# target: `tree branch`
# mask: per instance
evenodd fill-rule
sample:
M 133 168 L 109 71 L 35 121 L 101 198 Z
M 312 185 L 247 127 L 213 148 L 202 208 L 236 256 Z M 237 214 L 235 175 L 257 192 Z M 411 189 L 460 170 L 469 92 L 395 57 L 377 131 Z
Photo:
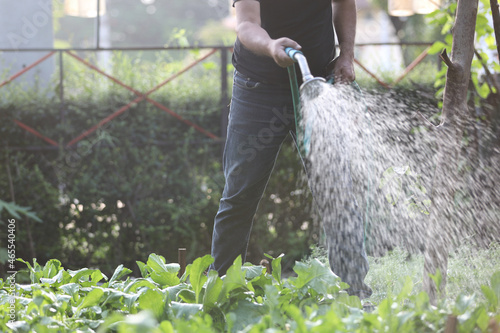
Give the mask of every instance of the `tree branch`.
M 499 92 L 499 88 L 496 83 L 495 79 L 484 61 L 484 60 L 476 48 L 474 48 L 474 52 L 476 56 L 480 62 L 481 63 L 486 75 L 487 79 L 486 81 L 491 91 L 493 91 L 492 86 L 496 89 L 497 92 Z
M 454 66 L 453 63 L 449 57 L 447 53 L 446 49 L 443 49 L 443 50 L 440 55 L 440 57 L 450 69 L 451 68 Z

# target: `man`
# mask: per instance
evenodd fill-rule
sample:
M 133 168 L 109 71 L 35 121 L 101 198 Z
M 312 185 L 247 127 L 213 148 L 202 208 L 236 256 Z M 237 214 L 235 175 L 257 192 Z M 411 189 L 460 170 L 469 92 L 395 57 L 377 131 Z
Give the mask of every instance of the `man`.
M 353 53 L 356 23 L 356 9 L 355 0 L 234 0 L 237 23 L 237 39 L 234 46 L 233 61 L 235 69 L 233 90 L 223 165 L 226 182 L 218 212 L 215 218 L 212 247 L 212 256 L 216 259 L 211 267 L 223 275 L 239 254 L 245 259 L 253 218 L 273 168 L 282 143 L 289 132 L 295 137 L 295 125 L 290 85 L 286 67 L 295 64 L 284 51 L 287 46 L 301 50 L 307 59 L 313 76 L 334 75 L 336 82 L 349 83 L 355 79 L 353 64 Z M 330 266 L 334 272 L 350 285 L 349 293 L 363 298 L 371 295 L 371 289 L 362 282 L 368 270 L 368 266 L 362 240 L 363 225 L 355 204 L 345 204 L 349 217 L 328 222 L 331 230 L 336 230 L 336 226 L 349 224 L 349 228 L 338 228 L 337 236 L 328 240 Z M 339 42 L 340 54 L 335 60 L 334 73 L 330 67 L 335 55 L 335 31 Z

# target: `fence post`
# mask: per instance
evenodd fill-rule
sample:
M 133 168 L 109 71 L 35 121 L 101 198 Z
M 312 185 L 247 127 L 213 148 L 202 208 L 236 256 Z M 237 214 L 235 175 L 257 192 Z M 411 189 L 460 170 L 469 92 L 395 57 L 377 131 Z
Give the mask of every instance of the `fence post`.
M 184 274 L 186 267 L 186 248 L 179 248 L 178 251 L 178 259 L 180 267 L 178 274 L 179 279 Z
M 65 109 L 64 102 L 64 72 L 63 55 L 63 51 L 60 50 L 58 53 L 59 53 L 59 88 L 60 108 L 60 121 L 62 126 L 64 123 L 65 114 L 64 109 Z

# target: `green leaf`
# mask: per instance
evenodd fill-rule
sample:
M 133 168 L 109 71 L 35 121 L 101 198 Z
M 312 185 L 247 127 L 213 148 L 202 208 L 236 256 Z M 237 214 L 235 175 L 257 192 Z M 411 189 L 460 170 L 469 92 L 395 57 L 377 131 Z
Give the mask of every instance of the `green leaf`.
M 99 304 L 100 300 L 104 294 L 104 291 L 100 288 L 93 288 L 83 299 L 81 304 L 78 307 L 76 313 L 75 311 L 75 316 L 78 317 L 82 309 L 93 306 Z
M 204 309 L 208 312 L 211 308 L 215 307 L 217 301 L 221 293 L 223 284 L 222 279 L 218 275 L 217 271 L 213 270 L 208 272 L 208 277 L 205 292 L 203 298 L 203 305 Z
M 77 296 L 80 289 L 80 285 L 76 283 L 69 283 L 59 287 L 60 291 L 61 290 L 72 297 Z
M 62 270 L 60 270 L 56 275 L 51 278 L 40 278 L 40 282 L 44 284 L 47 284 L 56 287 L 56 284 L 60 284 L 61 283 L 63 279 L 63 275 L 64 271 Z
M 495 294 L 498 300 L 500 301 L 500 271 L 498 271 L 494 273 L 491 278 L 491 287 Z
M 392 303 L 390 299 L 386 298 L 387 299 L 382 300 L 377 308 L 379 316 L 383 319 L 385 319 L 389 317 L 392 312 L 392 311 L 391 307 Z
M 143 278 L 138 278 L 140 279 L 136 279 L 132 280 L 130 284 L 125 287 L 124 292 L 134 292 L 138 289 L 142 287 L 145 287 L 151 289 L 157 288 L 155 287 L 157 286 L 148 280 Z
M 436 41 L 430 48 L 428 52 L 430 55 L 434 55 L 441 52 L 446 48 L 446 44 L 440 41 Z
M 398 328 L 400 328 L 406 323 L 412 319 L 415 315 L 415 313 L 410 311 L 399 311 L 396 316 L 398 321 Z M 397 331 L 401 331 L 400 329 Z
M 362 307 L 361 300 L 356 296 L 351 296 L 349 295 L 345 292 L 339 294 L 335 301 L 339 303 L 344 304 L 349 307 L 353 308 L 357 308 L 361 309 Z
M 143 310 L 150 310 L 158 320 L 162 317 L 164 311 L 165 303 L 163 294 L 159 290 L 147 289 L 146 292 L 141 295 L 138 300 L 139 304 L 139 308 Z
M 460 294 L 457 298 L 455 302 L 455 307 L 456 313 L 454 314 L 460 315 L 466 313 L 469 309 L 474 303 L 474 296 L 464 295 L 465 294 Z
M 115 329 L 118 328 L 118 333 L 135 333 L 150 332 L 154 332 L 157 326 L 157 322 L 152 312 L 150 311 L 142 311 L 138 313 L 130 315 L 125 317 L 123 321 L 117 322 L 110 327 Z
M 179 264 L 174 263 L 170 264 L 165 264 L 165 260 L 163 256 L 157 255 L 153 253 L 154 254 L 150 254 L 149 259 L 148 257 L 147 265 L 154 271 L 158 273 L 167 272 L 169 272 L 177 274 L 180 269 L 180 268 Z
M 175 333 L 175 331 L 171 322 L 167 321 L 162 321 L 159 326 L 161 333 Z
M 429 274 L 430 277 L 434 282 L 437 290 L 440 290 L 440 288 L 442 281 L 442 275 L 439 269 L 438 269 L 435 274 Z
M 50 259 L 45 265 L 42 272 L 43 272 L 43 277 L 46 278 L 51 278 L 55 276 L 62 269 L 61 265 L 62 266 L 60 261 L 56 259 Z
M 262 275 L 265 268 L 265 267 L 258 265 L 244 265 L 243 264 L 242 269 L 245 273 L 245 278 L 248 280 L 252 280 Z
M 36 258 L 33 258 L 33 266 L 28 262 L 20 258 L 16 259 L 16 260 L 26 264 L 30 272 L 30 277 L 31 283 L 35 284 L 38 283 L 43 276 L 42 268 L 37 262 Z
M 140 270 L 141 274 L 142 277 L 145 278 L 148 276 L 148 272 L 147 268 L 148 266 L 144 263 L 140 261 L 136 261 L 136 263 L 138 266 Z
M 285 311 L 288 316 L 293 319 L 296 325 L 296 327 L 294 331 L 298 333 L 307 333 L 307 327 L 305 323 L 305 320 L 302 314 L 302 313 L 298 307 L 292 304 L 288 307 L 287 307 Z
M 165 264 L 165 259 L 161 256 L 155 254 L 151 254 L 148 259 L 147 264 L 152 270 L 150 276 L 154 281 L 162 286 L 173 286 L 179 284 L 180 281 L 177 275 L 180 268 L 179 264 Z
M 187 319 L 195 315 L 201 311 L 203 307 L 201 304 L 190 304 L 175 302 L 171 302 L 171 309 L 174 314 L 175 318 L 180 318 Z
M 178 284 L 179 284 L 180 280 L 177 275 L 176 273 L 165 272 L 161 273 L 153 272 L 150 275 L 151 279 L 158 284 L 163 287 L 167 286 L 174 286 Z
M 83 268 L 77 271 L 68 271 L 69 273 L 72 277 L 70 281 L 72 283 L 77 283 L 86 282 L 90 279 L 84 279 L 82 282 L 82 278 L 87 277 L 89 277 L 97 270 L 93 269 Z
M 481 329 L 482 332 L 486 332 L 489 324 L 490 319 L 485 309 L 483 308 L 481 308 L 477 311 L 479 311 L 476 322 L 477 326 Z
M 176 285 L 168 287 L 162 290 L 166 291 L 167 295 L 167 299 L 169 302 L 174 301 L 179 301 L 177 298 L 178 293 L 182 290 L 184 289 L 188 289 L 189 287 L 189 285 L 185 283 L 181 283 Z
M 114 283 L 113 282 L 118 280 L 125 276 L 133 272 L 130 269 L 126 268 L 124 268 L 123 264 L 120 264 L 115 270 L 113 274 L 113 275 L 109 281 L 108 285 L 110 286 Z
M 489 95 L 491 91 L 489 85 L 486 83 L 481 84 L 483 85 L 478 86 L 478 93 L 481 98 L 486 99 Z
M 320 294 L 325 295 L 332 291 L 340 291 L 341 289 L 337 282 L 340 282 L 340 278 L 333 273 L 330 268 L 322 263 L 318 259 L 314 259 L 308 264 L 301 262 L 296 263 L 293 269 L 297 274 L 297 278 L 290 278 L 292 284 L 299 289 L 305 287 L 311 288 Z
M 401 302 L 409 297 L 413 289 L 413 282 L 411 278 L 412 277 L 406 276 L 405 281 L 401 290 L 397 297 L 397 301 Z
M 447 49 L 449 50 L 450 46 L 453 44 L 453 35 L 451 34 L 447 34 L 445 37 L 445 41 Z
M 2 200 L 0 200 L 0 214 L 4 208 L 12 217 L 13 217 L 17 219 L 21 219 L 21 216 L 18 214 L 22 214 L 31 219 L 37 222 L 42 222 L 42 220 L 36 216 L 36 214 L 30 211 L 31 207 L 24 207 L 20 206 L 13 202 L 8 203 Z
M 205 272 L 208 268 L 214 261 L 214 258 L 210 255 L 206 255 L 203 257 L 195 259 L 192 264 L 188 265 L 189 269 L 189 280 L 191 284 L 195 294 L 195 302 L 200 304 L 200 294 L 204 284 L 207 280 L 207 275 L 206 277 Z
M 221 292 L 219 297 L 219 301 L 225 300 L 230 293 L 235 290 L 240 289 L 243 291 L 247 291 L 250 290 L 251 285 L 247 285 L 245 278 L 245 272 L 241 268 L 241 256 L 238 256 L 235 260 L 233 264 L 229 268 L 224 278 L 223 279 L 223 283 Z
M 271 265 L 272 271 L 272 275 L 281 288 L 283 283 L 282 280 L 282 275 L 281 277 L 282 272 L 281 261 L 284 256 L 283 252 L 282 254 L 275 258 L 269 255 L 265 255 L 269 257 L 268 258 L 272 259 Z
M 97 283 L 103 279 L 107 279 L 106 275 L 105 275 L 99 270 L 95 270 L 91 275 L 91 279 L 92 285 L 97 285 Z
M 246 300 L 240 300 L 237 305 L 236 309 L 235 309 L 230 312 L 236 315 L 236 319 L 233 328 L 234 332 L 240 332 L 246 327 L 257 324 L 268 311 L 267 306 Z
M 196 299 L 196 296 L 194 291 L 189 289 L 182 289 L 177 295 L 177 297 L 186 303 L 198 303 Z

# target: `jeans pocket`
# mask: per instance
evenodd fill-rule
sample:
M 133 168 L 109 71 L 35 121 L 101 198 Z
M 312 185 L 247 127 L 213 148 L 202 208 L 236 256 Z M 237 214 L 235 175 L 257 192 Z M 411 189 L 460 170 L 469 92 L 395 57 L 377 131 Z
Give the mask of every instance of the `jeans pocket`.
M 236 71 L 235 70 L 233 81 L 234 85 L 238 86 L 240 88 L 250 90 L 258 88 L 261 84 L 261 82 L 252 79 L 247 77 Z

